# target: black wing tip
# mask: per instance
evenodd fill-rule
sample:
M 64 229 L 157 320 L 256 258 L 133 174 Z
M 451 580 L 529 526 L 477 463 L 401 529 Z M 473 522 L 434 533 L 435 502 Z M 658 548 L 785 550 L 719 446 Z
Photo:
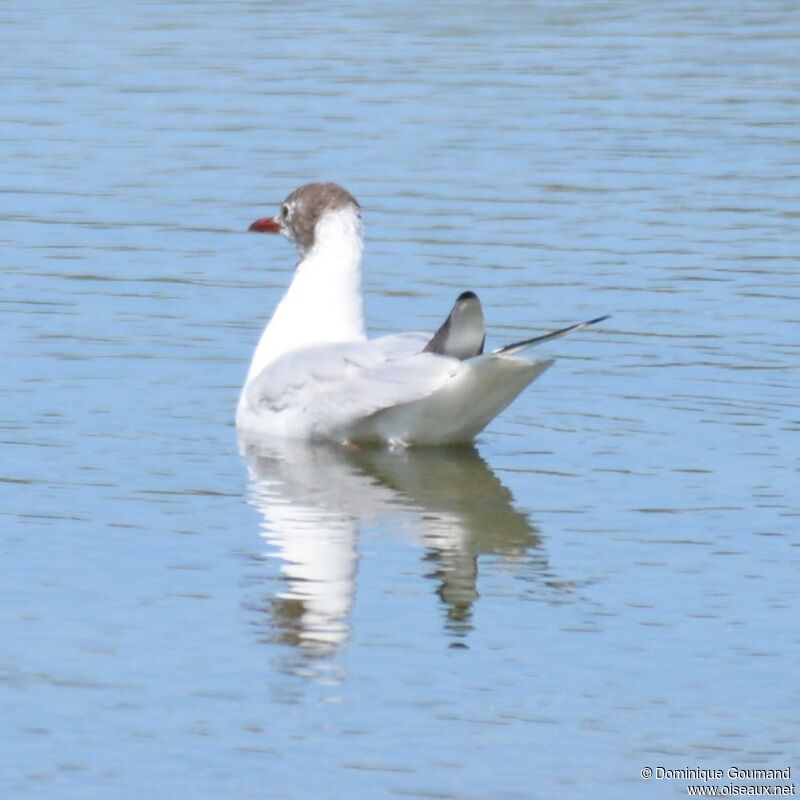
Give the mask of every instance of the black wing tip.
M 612 315 L 605 315 L 579 323 L 542 335 L 510 344 L 493 351 L 496 355 L 526 348 L 536 344 L 542 343 L 570 333 L 576 330 L 581 330 L 587 327 L 603 321 L 609 319 Z

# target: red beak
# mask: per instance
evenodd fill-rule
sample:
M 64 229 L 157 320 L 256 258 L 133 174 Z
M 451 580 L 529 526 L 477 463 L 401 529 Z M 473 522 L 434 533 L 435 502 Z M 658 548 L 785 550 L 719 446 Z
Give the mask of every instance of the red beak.
M 281 227 L 279 223 L 273 217 L 265 217 L 256 220 L 251 224 L 248 230 L 252 232 L 257 232 L 280 233 Z

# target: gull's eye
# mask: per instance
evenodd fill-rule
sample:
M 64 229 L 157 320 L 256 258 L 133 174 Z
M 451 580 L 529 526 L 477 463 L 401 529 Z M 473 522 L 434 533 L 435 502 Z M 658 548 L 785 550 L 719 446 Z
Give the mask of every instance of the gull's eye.
M 288 217 L 289 213 L 289 208 L 288 206 L 285 202 L 281 207 L 281 216 L 284 220 Z

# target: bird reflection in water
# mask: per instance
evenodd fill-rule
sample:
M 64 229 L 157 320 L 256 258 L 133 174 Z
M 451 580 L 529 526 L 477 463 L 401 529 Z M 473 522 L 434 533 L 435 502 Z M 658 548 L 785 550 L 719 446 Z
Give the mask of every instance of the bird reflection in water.
M 544 574 L 547 567 L 536 530 L 524 514 L 515 509 L 511 492 L 501 483 L 472 446 L 395 450 L 383 448 L 349 449 L 333 445 L 285 442 L 267 448 L 242 441 L 240 445 L 250 471 L 252 501 L 263 516 L 262 535 L 270 546 L 270 555 L 280 559 L 284 588 L 270 600 L 273 637 L 302 649 L 308 655 L 329 655 L 349 637 L 349 615 L 355 599 L 359 529 L 376 521 L 413 536 L 425 550 L 424 560 L 432 566 L 428 573 L 446 612 L 446 627 L 459 647 L 472 627 L 472 609 L 478 594 L 478 560 L 486 555 L 533 564 Z

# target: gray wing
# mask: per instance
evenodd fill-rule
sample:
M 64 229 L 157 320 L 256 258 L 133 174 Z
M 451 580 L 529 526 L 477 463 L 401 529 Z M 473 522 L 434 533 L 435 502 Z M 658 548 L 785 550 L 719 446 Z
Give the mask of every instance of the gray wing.
M 483 351 L 485 336 L 484 317 L 480 301 L 476 294 L 468 291 L 461 294 L 457 299 L 448 317 L 424 348 L 425 352 L 437 353 L 464 360 L 480 355 Z

